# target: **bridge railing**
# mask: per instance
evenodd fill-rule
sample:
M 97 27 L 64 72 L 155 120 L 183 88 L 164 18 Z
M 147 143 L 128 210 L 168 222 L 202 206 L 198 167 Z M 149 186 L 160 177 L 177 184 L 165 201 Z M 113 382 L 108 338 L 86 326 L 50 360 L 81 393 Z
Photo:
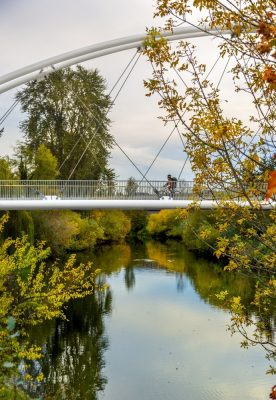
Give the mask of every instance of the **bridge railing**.
M 116 181 L 98 180 L 7 180 L 0 180 L 0 199 L 5 200 L 42 199 L 40 200 L 49 199 L 156 199 L 161 197 L 171 195 L 165 188 L 167 181 L 140 181 L 120 180 Z M 192 197 L 193 189 L 193 181 L 179 181 L 175 196 L 183 198 Z
M 116 181 L 98 180 L 0 180 L 0 199 L 5 200 L 27 200 L 38 199 L 42 200 L 53 199 L 108 199 L 112 200 L 119 199 L 147 200 L 160 198 L 171 194 L 166 188 L 166 181 L 150 181 L 120 180 Z M 173 198 L 181 200 L 216 199 L 223 198 L 226 192 L 228 197 L 235 199 L 242 198 L 242 194 L 232 186 L 225 188 L 221 187 L 205 188 L 199 191 L 194 190 L 195 186 L 193 181 L 189 181 L 179 180 L 173 194 Z M 263 198 L 267 184 L 260 183 L 258 189 L 255 194 L 248 189 L 251 197 Z

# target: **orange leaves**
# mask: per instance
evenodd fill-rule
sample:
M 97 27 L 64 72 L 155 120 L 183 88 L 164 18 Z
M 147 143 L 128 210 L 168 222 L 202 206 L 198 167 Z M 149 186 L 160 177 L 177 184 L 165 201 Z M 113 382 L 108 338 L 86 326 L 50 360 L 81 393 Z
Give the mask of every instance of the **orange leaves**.
M 260 22 L 258 29 L 257 30 L 257 31 L 264 39 L 269 40 L 275 37 L 276 31 L 276 30 L 275 26 L 270 23 L 264 21 Z
M 272 67 L 266 67 L 264 71 L 263 78 L 263 79 L 269 83 L 272 83 L 276 81 L 276 70 Z
M 267 41 L 263 42 L 261 42 L 257 44 L 256 48 L 261 54 L 265 54 L 270 52 L 271 51 L 271 47 Z
M 260 39 L 260 43 L 257 44 L 256 48 L 261 54 L 265 54 L 269 55 L 273 58 L 276 59 L 276 51 L 274 51 L 276 47 L 276 28 L 275 19 L 274 16 L 276 15 L 271 12 L 266 14 L 266 19 L 261 21 L 257 30 L 258 35 L 259 33 Z
M 263 80 L 268 83 L 270 91 L 271 90 L 275 90 L 276 88 L 276 71 L 275 67 L 271 66 L 266 66 L 263 73 Z
M 263 55 L 269 56 L 276 59 L 276 50 L 275 52 L 276 44 L 276 30 L 275 17 L 274 19 L 275 14 L 271 12 L 266 14 L 266 19 L 260 22 L 259 26 L 257 31 L 260 36 L 260 43 L 257 44 L 256 48 L 259 53 Z M 268 90 L 276 90 L 276 71 L 275 67 L 272 63 L 271 65 L 266 65 L 263 71 L 263 79 L 268 85 Z

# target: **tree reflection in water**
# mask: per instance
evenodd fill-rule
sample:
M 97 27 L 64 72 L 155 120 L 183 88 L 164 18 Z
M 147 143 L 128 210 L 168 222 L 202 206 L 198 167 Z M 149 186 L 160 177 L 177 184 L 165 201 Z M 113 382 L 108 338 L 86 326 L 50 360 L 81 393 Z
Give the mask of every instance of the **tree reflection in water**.
M 66 312 L 68 321 L 56 320 L 37 327 L 33 334 L 34 342 L 40 346 L 44 342 L 43 351 L 46 356 L 39 361 L 45 376 L 45 381 L 41 386 L 29 391 L 36 398 L 47 399 L 90 400 L 97 399 L 100 392 L 104 390 L 107 380 L 103 375 L 104 359 L 104 353 L 108 346 L 108 341 L 105 333 L 104 316 L 112 312 L 112 296 L 109 289 L 104 293 L 100 293 L 82 300 L 76 301 L 70 304 Z M 233 296 L 241 296 L 249 315 L 256 319 L 261 319 L 252 304 L 255 282 L 242 275 L 234 273 L 225 273 L 222 266 L 210 261 L 197 257 L 186 250 L 182 244 L 173 241 L 166 244 L 157 242 L 148 242 L 144 245 L 132 247 L 125 245 L 103 247 L 95 254 L 87 254 L 82 261 L 90 260 L 109 276 L 118 274 L 123 271 L 122 277 L 127 290 L 133 290 L 136 282 L 135 275 L 141 269 L 164 269 L 167 273 L 176 275 L 176 288 L 179 292 L 184 291 L 191 285 L 199 295 L 202 300 L 214 307 L 225 308 L 215 295 L 222 290 L 226 290 Z M 267 330 L 271 330 L 271 336 L 273 336 L 274 326 L 272 311 L 271 316 L 266 323 Z
M 129 266 L 125 268 L 125 273 L 124 277 L 125 283 L 126 288 L 129 290 L 133 289 L 135 285 L 135 275 L 134 268 L 133 266 Z
M 104 353 L 108 346 L 108 341 L 105 335 L 104 316 L 110 313 L 112 308 L 112 295 L 109 289 L 104 292 L 71 303 L 66 310 L 67 321 L 61 320 L 57 320 L 53 322 L 50 330 L 51 332 L 47 334 L 43 351 L 45 355 L 41 360 L 45 381 L 36 392 L 42 399 L 91 400 L 98 398 L 98 392 L 103 391 L 107 381 L 102 372 L 104 365 Z M 41 335 L 34 331 L 34 336 L 39 338 L 41 344 Z
M 171 240 L 166 244 L 158 242 L 150 241 L 147 244 L 147 256 L 157 261 L 158 268 L 163 268 L 176 273 L 177 283 L 177 289 L 183 290 L 182 285 L 183 276 L 188 278 L 193 287 L 203 300 L 213 306 L 228 310 L 229 304 L 220 301 L 216 295 L 220 292 L 227 290 L 230 296 L 239 296 L 245 308 L 244 314 L 247 316 L 247 323 L 241 324 L 237 324 L 235 319 L 232 319 L 228 328 L 232 334 L 237 333 L 241 334 L 242 347 L 256 346 L 260 346 L 264 349 L 266 357 L 271 362 L 276 360 L 275 330 L 276 324 L 276 304 L 268 310 L 267 315 L 263 316 L 253 302 L 256 282 L 253 278 L 243 274 L 232 272 L 233 273 L 225 272 L 222 265 L 196 256 L 188 251 L 180 244 Z

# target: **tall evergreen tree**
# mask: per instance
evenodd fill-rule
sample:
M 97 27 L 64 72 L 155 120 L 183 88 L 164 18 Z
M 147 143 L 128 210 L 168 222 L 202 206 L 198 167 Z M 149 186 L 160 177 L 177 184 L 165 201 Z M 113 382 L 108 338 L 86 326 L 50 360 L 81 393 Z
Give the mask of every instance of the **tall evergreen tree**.
M 105 94 L 105 81 L 99 74 L 97 70 L 89 71 L 79 65 L 76 69 L 67 68 L 53 73 L 41 81 L 33 81 L 17 94 L 16 98 L 20 101 L 22 110 L 28 117 L 19 125 L 25 136 L 24 144 L 32 153 L 36 153 L 41 144 L 46 145 L 57 159 L 60 170 L 59 178 L 66 179 L 71 175 L 71 179 L 96 179 L 111 171 L 108 167 L 108 159 L 113 142 L 113 138 L 108 131 L 110 121 L 106 115 L 112 104 L 109 96 Z

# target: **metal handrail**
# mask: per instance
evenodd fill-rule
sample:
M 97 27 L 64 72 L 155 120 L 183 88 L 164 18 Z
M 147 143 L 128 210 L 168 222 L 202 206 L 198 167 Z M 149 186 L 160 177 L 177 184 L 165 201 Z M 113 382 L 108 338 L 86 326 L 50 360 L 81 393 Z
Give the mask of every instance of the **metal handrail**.
M 67 200 L 78 199 L 89 200 L 87 199 L 130 200 L 155 200 L 163 196 L 170 196 L 178 200 L 215 199 L 229 197 L 233 199 L 242 199 L 243 197 L 238 189 L 233 185 L 228 185 L 227 189 L 218 185 L 213 188 L 204 188 L 200 190 L 196 190 L 195 183 L 192 181 L 179 180 L 175 189 L 171 191 L 165 189 L 167 182 L 158 180 L 152 181 L 118 180 L 24 180 L 0 180 L 0 200 L 32 200 L 62 199 Z M 260 182 L 257 189 L 253 195 L 249 186 L 246 190 L 251 198 L 262 199 L 266 190 L 266 184 Z

